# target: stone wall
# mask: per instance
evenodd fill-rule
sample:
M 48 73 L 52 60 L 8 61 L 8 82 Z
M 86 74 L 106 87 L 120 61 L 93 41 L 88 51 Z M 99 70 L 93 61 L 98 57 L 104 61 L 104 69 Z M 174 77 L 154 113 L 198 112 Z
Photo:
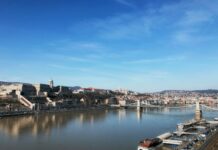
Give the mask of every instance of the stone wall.
M 36 89 L 37 96 L 38 95 L 44 95 L 42 94 L 46 92 L 47 93 L 48 93 L 52 91 L 52 90 L 49 85 L 45 84 L 35 84 L 33 85 Z
M 35 95 L 36 93 L 36 89 L 33 85 L 29 84 L 12 84 L 8 85 L 1 85 L 0 88 L 0 95 L 4 96 L 7 95 L 11 95 L 15 94 L 16 91 L 20 91 L 22 95 Z

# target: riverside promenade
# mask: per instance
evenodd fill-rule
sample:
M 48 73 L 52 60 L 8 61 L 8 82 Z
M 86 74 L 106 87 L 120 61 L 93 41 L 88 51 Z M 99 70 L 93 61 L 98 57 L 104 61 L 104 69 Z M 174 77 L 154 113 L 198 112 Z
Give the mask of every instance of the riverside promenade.
M 30 115 L 34 114 L 34 111 L 11 111 L 9 112 L 0 112 L 0 118 L 5 117 L 17 116 L 26 115 Z

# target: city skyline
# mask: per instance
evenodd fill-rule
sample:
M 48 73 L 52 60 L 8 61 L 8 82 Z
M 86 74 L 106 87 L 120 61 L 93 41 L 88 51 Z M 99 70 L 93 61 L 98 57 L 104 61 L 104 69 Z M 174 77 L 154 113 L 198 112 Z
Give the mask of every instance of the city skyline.
M 1 67 L 0 80 L 7 81 L 15 81 L 35 83 L 47 83 L 47 80 L 52 79 L 56 82 L 61 85 L 103 88 L 112 89 L 122 88 L 142 92 L 158 91 L 172 89 L 192 90 L 205 89 L 218 89 L 218 70 L 216 69 L 218 62 L 218 40 L 217 36 L 218 30 L 216 27 L 218 23 L 218 2 L 214 0 L 168 0 L 164 1 L 158 0 L 107 0 L 103 1 L 99 0 L 63 1 L 53 0 L 35 1 L 23 0 L 19 1 L 15 0 L 8 1 L 4 0 L 0 2 L 0 61 Z

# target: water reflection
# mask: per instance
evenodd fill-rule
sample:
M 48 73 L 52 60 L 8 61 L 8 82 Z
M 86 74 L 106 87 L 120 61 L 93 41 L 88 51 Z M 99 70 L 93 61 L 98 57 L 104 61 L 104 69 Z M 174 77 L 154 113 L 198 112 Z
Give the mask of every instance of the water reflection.
M 138 110 L 134 108 L 130 108 L 128 109 L 88 110 L 56 113 L 46 113 L 32 116 L 28 116 L 5 118 L 0 119 L 0 149 L 21 150 L 38 150 L 40 149 L 45 150 L 49 149 L 56 150 L 64 149 L 65 150 L 102 150 L 100 149 L 109 150 L 115 149 L 124 150 L 129 150 L 136 149 L 138 141 L 146 137 L 154 137 L 164 132 L 170 131 L 176 129 L 176 124 L 184 121 L 193 118 L 194 114 L 194 109 L 180 109 L 158 108 L 145 108 Z
M 137 109 L 136 113 L 137 115 L 137 120 L 139 123 L 142 119 L 143 110 L 144 110 L 142 107 L 141 109 Z
M 81 125 L 88 124 L 93 125 L 95 122 L 102 121 L 105 119 L 108 113 L 108 110 L 96 110 L 98 111 L 93 110 L 89 111 L 85 111 L 75 111 L 71 112 L 51 113 L 46 113 L 30 116 L 15 117 L 7 118 L 2 118 L 0 121 L 0 132 L 1 132 L 14 137 L 28 133 L 31 133 L 32 136 L 36 136 L 39 134 L 49 134 L 53 128 L 64 128 L 69 122 L 74 121 L 80 124 Z M 118 120 L 121 121 L 127 117 L 127 112 L 130 113 L 135 113 L 137 121 L 140 122 L 142 119 L 144 111 L 145 112 L 155 112 L 162 111 L 162 110 L 155 108 L 146 108 L 142 109 L 119 109 L 111 112 L 114 116 L 118 116 Z
M 2 118 L 0 121 L 0 132 L 9 135 L 13 137 L 17 137 L 24 134 L 29 133 L 33 136 L 37 136 L 39 134 L 49 134 L 53 128 L 64 128 L 69 122 L 74 121 L 82 125 L 84 124 L 88 124 L 93 125 L 94 122 L 102 121 L 105 118 L 108 111 L 106 110 L 104 111 L 83 111 L 85 112 L 79 111 L 70 112 L 52 113 L 45 113 L 36 115 L 19 117 Z

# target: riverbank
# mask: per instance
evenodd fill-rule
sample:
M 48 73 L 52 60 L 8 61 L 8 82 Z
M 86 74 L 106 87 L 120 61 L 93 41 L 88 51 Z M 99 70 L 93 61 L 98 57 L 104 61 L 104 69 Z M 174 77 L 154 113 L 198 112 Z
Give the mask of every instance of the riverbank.
M 52 109 L 48 110 L 32 111 L 14 111 L 0 112 L 0 118 L 9 117 L 18 116 L 31 115 L 45 113 L 53 113 L 64 112 L 68 112 L 78 110 L 99 110 L 103 109 L 101 110 L 108 109 L 119 109 L 117 108 L 112 107 L 104 105 L 102 106 L 98 106 L 82 107 L 78 107 L 67 109 L 66 108 L 60 109 Z
M 0 114 L 0 118 L 6 117 L 19 116 L 28 115 L 32 115 L 35 113 L 32 111 L 15 111 L 11 112 L 1 112 Z
M 26 115 L 30 115 L 44 113 L 53 113 L 64 112 L 78 110 L 92 110 L 109 109 L 133 109 L 137 108 L 134 106 L 130 106 L 122 107 L 118 106 L 116 107 L 108 105 L 98 105 L 94 106 L 77 106 L 69 108 L 53 108 L 41 110 L 27 110 L 9 111 L 4 111 L 0 112 L 0 118 L 6 117 L 21 116 Z M 194 105 L 183 106 L 179 107 L 173 106 L 159 106 L 147 105 L 149 106 L 144 106 L 140 108 L 155 108 L 159 109 L 168 108 L 180 108 L 191 107 Z

